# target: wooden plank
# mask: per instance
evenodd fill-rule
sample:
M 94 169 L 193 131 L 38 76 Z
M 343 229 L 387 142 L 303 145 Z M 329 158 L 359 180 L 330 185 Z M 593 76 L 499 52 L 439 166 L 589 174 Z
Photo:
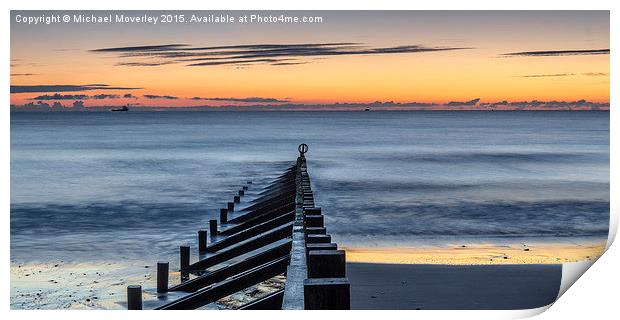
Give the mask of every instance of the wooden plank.
M 171 291 L 182 291 L 193 292 L 199 289 L 223 280 L 240 273 L 244 272 L 273 260 L 289 255 L 292 247 L 292 239 L 284 243 L 254 255 L 236 263 L 218 269 L 182 283 L 169 289 Z
M 274 242 L 292 236 L 293 221 L 282 226 L 249 239 L 234 246 L 224 251 L 221 251 L 211 256 L 196 262 L 188 266 L 187 269 L 182 271 L 202 270 L 221 263 L 230 259 L 252 251 Z
M 251 201 L 250 202 L 250 203 L 255 204 L 255 203 L 264 202 L 264 201 L 272 198 L 280 194 L 286 193 L 290 193 L 295 192 L 296 188 L 294 182 L 293 182 L 276 189 L 274 189 L 259 195 L 259 197 Z
M 157 308 L 160 310 L 180 310 L 195 309 L 216 301 L 222 298 L 251 286 L 267 280 L 285 272 L 289 261 L 289 257 L 284 257 L 268 263 L 208 287 Z
M 226 248 L 257 235 L 287 223 L 294 221 L 295 217 L 295 213 L 292 211 L 278 217 L 256 225 L 239 232 L 231 235 L 219 241 L 212 243 L 205 249 L 209 252 L 216 252 L 225 248 Z
M 270 212 L 275 209 L 283 206 L 287 204 L 294 203 L 295 199 L 294 194 L 284 196 L 278 200 L 270 203 L 259 208 L 248 211 L 244 209 L 247 213 L 228 220 L 229 223 L 240 223 L 248 220 L 255 216 Z
M 283 206 L 278 208 L 277 208 L 272 211 L 256 216 L 244 222 L 227 228 L 218 233 L 224 235 L 229 235 L 234 234 L 246 229 L 250 228 L 258 223 L 261 223 L 275 218 L 283 214 L 294 211 L 294 204 L 287 204 Z
M 282 302 L 284 294 L 284 288 L 274 292 L 266 296 L 245 304 L 236 310 L 280 310 L 282 306 Z

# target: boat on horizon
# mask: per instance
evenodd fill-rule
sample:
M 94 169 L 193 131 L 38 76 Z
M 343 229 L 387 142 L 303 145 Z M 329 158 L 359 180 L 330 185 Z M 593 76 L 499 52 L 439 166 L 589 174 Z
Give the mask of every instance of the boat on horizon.
M 129 108 L 126 106 L 122 106 L 124 107 L 111 109 L 112 112 L 123 111 L 129 111 Z

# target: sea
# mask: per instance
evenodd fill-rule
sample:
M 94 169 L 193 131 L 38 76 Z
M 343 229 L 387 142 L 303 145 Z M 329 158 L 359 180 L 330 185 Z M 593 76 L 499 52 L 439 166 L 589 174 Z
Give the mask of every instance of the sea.
M 15 264 L 57 261 L 80 263 L 132 261 L 151 263 L 162 259 L 176 262 L 179 244 L 188 243 L 196 250 L 196 232 L 207 225 L 244 184 L 253 181 L 245 199 L 251 199 L 265 185 L 295 163 L 300 142 L 310 146 L 306 156 L 317 207 L 322 207 L 329 233 L 339 245 L 349 247 L 403 247 L 456 245 L 466 243 L 505 244 L 525 242 L 575 243 L 607 239 L 609 223 L 610 159 L 609 112 L 603 111 L 476 111 L 224 112 L 129 112 L 85 112 L 11 113 L 10 196 L 11 262 Z

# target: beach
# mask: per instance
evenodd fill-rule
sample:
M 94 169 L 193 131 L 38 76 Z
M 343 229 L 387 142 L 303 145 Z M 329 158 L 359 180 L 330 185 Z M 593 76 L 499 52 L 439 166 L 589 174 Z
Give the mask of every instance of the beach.
M 126 310 L 126 291 L 128 285 L 140 285 L 144 288 L 143 299 L 145 308 L 152 309 L 172 299 L 180 297 L 183 293 L 170 292 L 163 296 L 158 295 L 156 291 L 156 268 L 154 264 L 142 265 L 123 262 L 77 263 L 69 263 L 62 261 L 52 263 L 11 264 L 11 296 L 10 305 L 11 309 L 44 309 L 48 310 L 65 309 Z M 201 309 L 232 309 L 283 287 L 285 277 L 279 276 L 248 288 L 204 307 Z M 169 277 L 169 285 L 173 286 L 181 282 L 179 271 L 171 270 Z
M 348 262 L 367 263 L 412 264 L 474 265 L 517 264 L 556 264 L 589 260 L 595 259 L 603 253 L 605 246 L 605 242 L 595 243 L 576 243 L 568 244 L 564 243 L 546 244 L 517 244 L 500 246 L 488 244 L 484 245 L 465 245 L 450 247 L 383 248 L 345 248 Z

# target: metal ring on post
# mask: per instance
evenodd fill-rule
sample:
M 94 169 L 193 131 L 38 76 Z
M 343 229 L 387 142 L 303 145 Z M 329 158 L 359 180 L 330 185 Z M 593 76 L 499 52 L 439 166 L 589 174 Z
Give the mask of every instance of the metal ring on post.
M 304 157 L 305 154 L 308 150 L 308 145 L 304 143 L 303 143 L 298 146 L 298 150 L 300 153 L 300 157 Z

